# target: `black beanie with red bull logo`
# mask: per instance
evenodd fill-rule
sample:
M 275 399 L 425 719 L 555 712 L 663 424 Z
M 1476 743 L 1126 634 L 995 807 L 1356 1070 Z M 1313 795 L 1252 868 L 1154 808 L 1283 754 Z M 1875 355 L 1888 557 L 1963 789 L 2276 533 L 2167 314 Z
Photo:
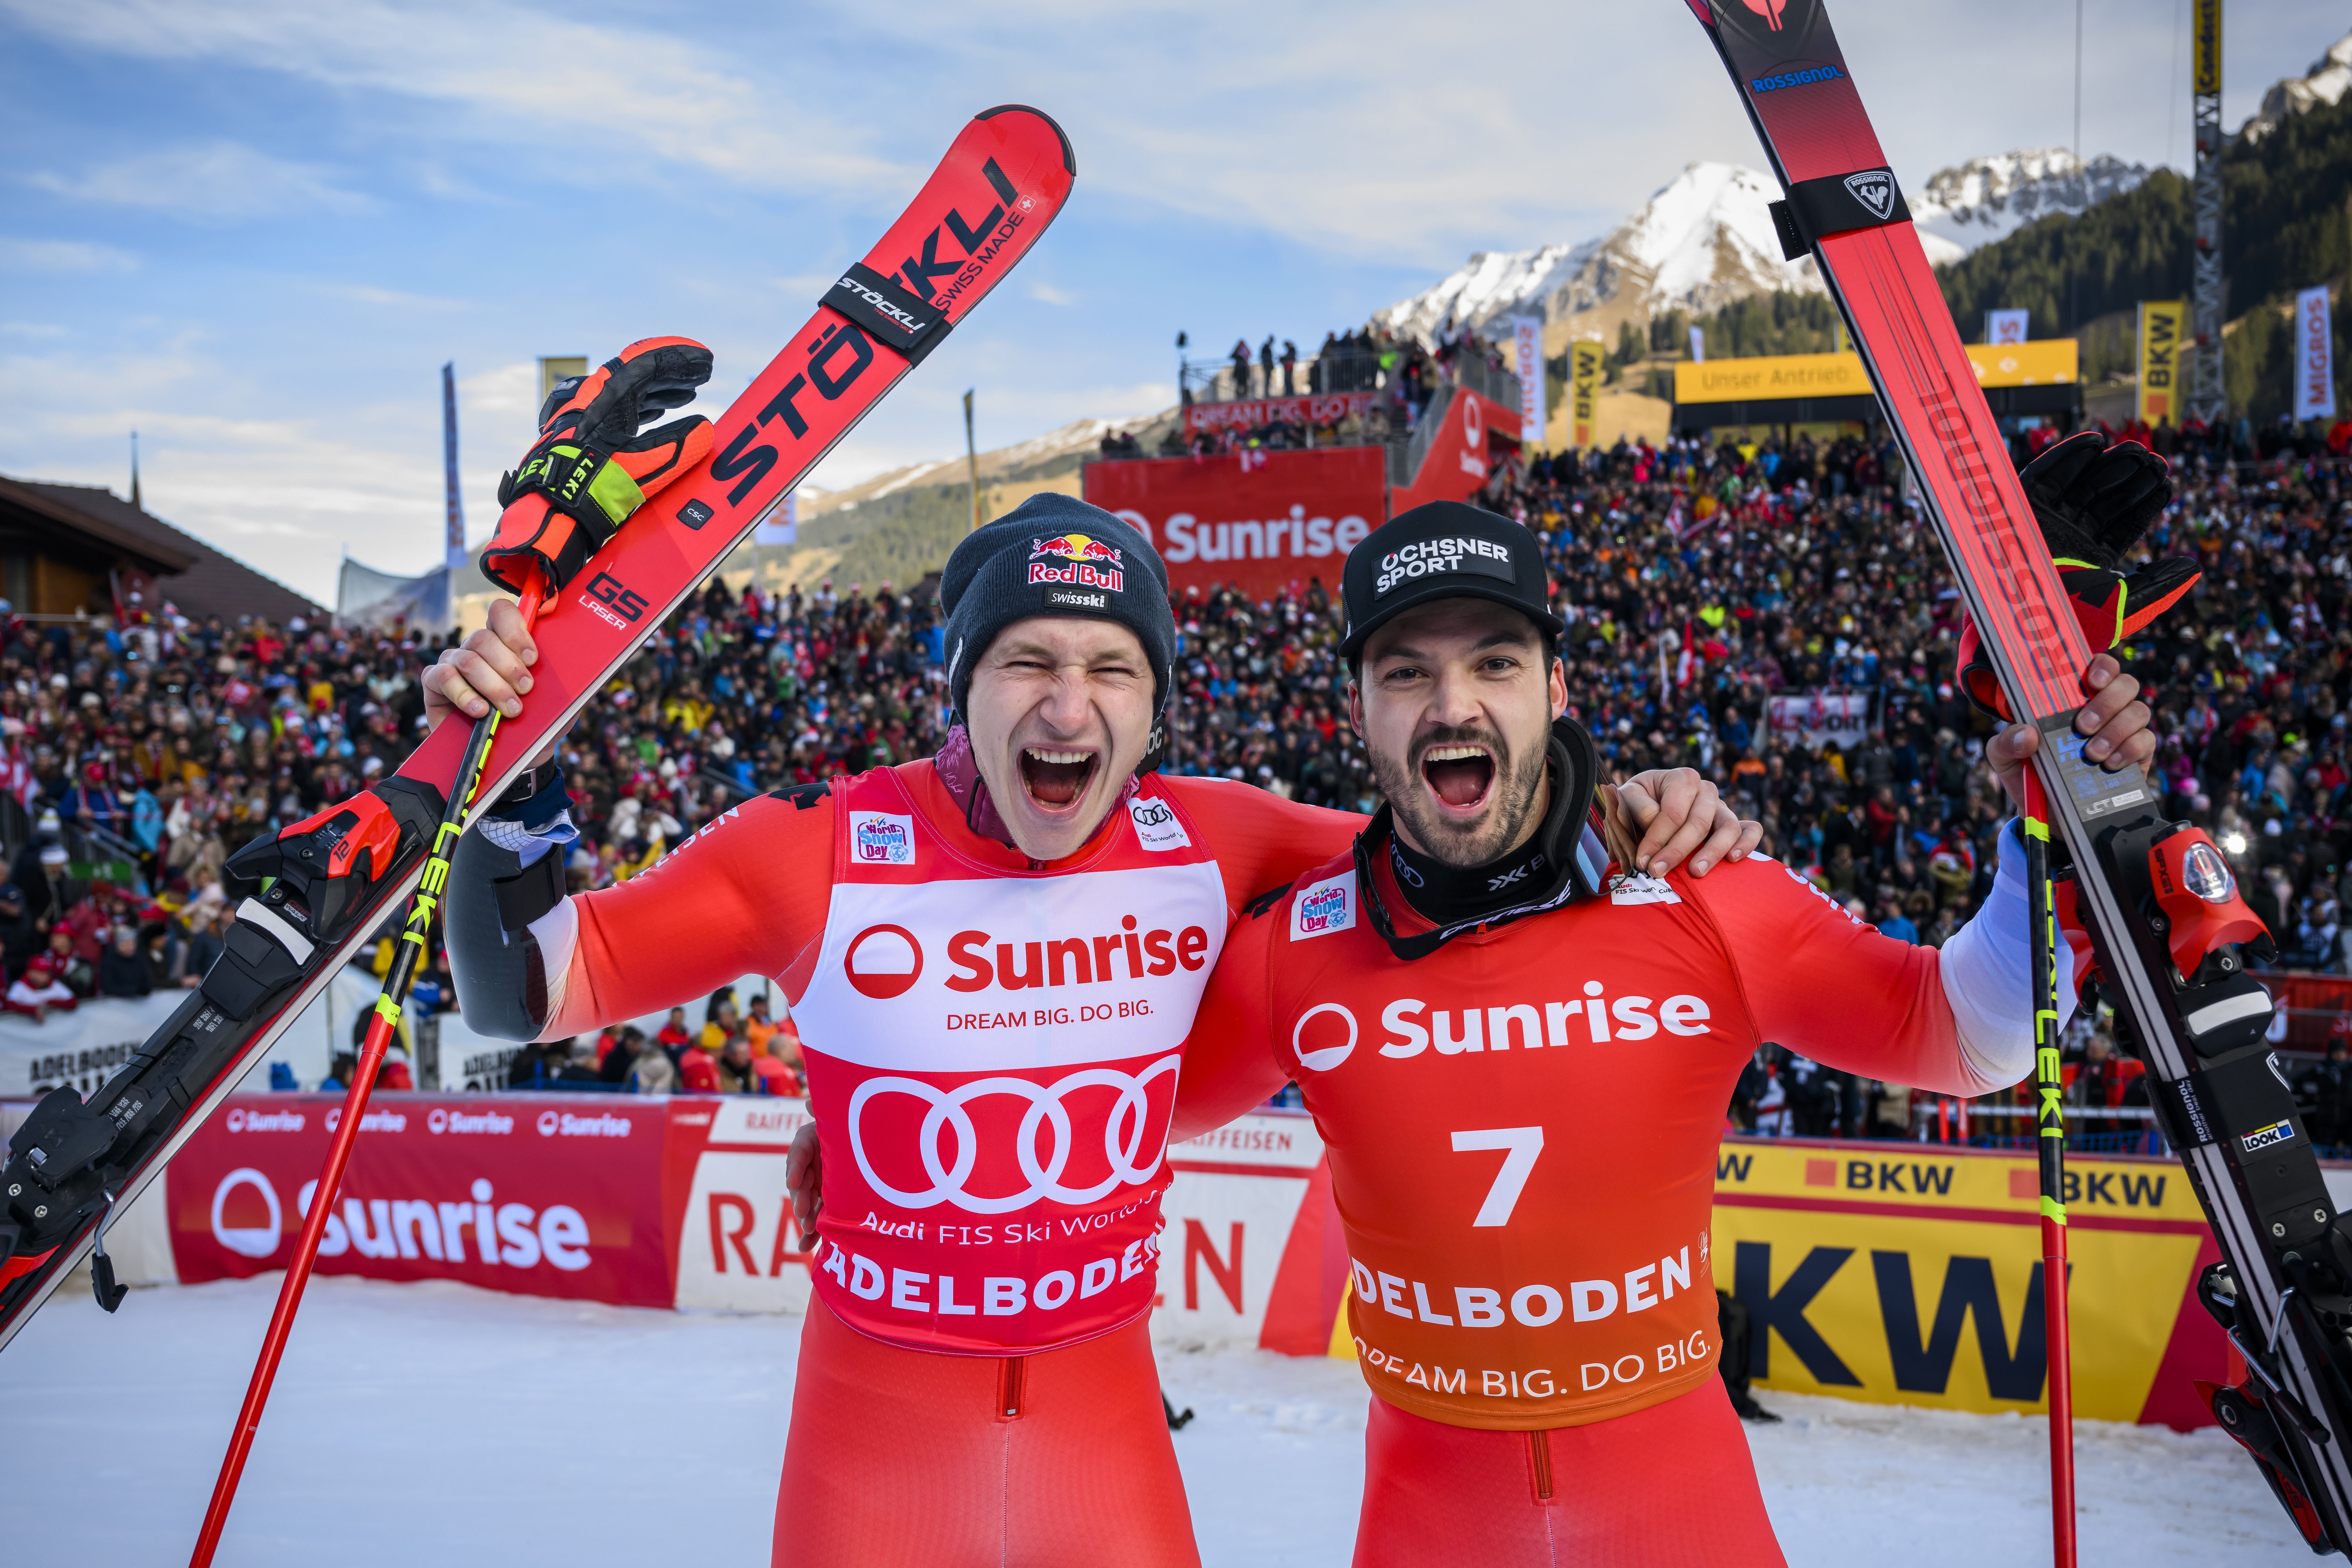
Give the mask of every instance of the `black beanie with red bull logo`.
M 1139 528 L 1104 510 L 1066 495 L 1039 492 L 1007 515 L 970 533 L 957 545 L 941 574 L 940 599 L 947 616 L 945 644 L 951 700 L 959 717 L 965 711 L 972 669 L 997 636 L 1010 624 L 1034 616 L 1074 615 L 1113 620 L 1136 633 L 1155 679 L 1155 730 L 1169 700 L 1175 637 L 1164 563 Z

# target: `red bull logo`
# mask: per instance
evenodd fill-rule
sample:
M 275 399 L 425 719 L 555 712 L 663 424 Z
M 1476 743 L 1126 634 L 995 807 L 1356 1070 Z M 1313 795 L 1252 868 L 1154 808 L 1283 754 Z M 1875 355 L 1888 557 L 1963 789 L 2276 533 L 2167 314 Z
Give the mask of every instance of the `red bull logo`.
M 1067 533 L 1033 541 L 1033 560 L 1029 566 L 1028 582 L 1033 584 L 1050 584 L 1097 588 L 1118 593 L 1123 589 L 1122 554 L 1118 548 L 1082 533 Z M 1034 558 L 1058 557 L 1068 564 L 1056 566 Z

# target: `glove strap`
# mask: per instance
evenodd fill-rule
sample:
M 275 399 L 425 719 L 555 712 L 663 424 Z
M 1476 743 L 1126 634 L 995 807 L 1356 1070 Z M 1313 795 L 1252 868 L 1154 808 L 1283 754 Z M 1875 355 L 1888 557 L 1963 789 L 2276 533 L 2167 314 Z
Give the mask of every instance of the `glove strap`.
M 580 442 L 562 439 L 543 443 L 528 456 L 523 467 L 503 479 L 499 494 L 502 507 L 534 490 L 546 494 L 551 506 L 593 528 L 602 528 L 605 539 L 643 503 L 646 496 L 635 479 L 614 460 L 613 455 Z

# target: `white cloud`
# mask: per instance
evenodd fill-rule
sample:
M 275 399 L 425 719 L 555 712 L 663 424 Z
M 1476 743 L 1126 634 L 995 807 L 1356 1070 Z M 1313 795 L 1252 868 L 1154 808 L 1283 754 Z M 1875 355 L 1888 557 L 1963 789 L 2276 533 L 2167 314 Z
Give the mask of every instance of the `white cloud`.
M 50 341 L 62 339 L 69 335 L 68 329 L 57 323 L 9 321 L 0 321 L 0 335 L 39 341 Z
M 315 287 L 322 294 L 361 304 L 390 308 L 439 312 L 472 309 L 471 301 L 424 295 L 361 284 L 320 284 Z
M 112 247 L 87 242 L 0 237 L 0 268 L 21 271 L 68 274 L 125 273 L 134 270 L 139 263 L 133 255 Z
M 797 70 L 779 61 L 772 79 L 753 80 L 734 57 L 700 50 L 668 32 L 593 26 L 560 12 L 496 3 L 400 6 L 375 0 L 253 0 L 211 6 L 183 0 L 80 0 L 66 7 L 29 0 L 0 0 L 21 26 L 61 40 L 118 54 L 280 70 L 339 89 L 362 88 L 454 103 L 575 156 L 584 144 L 631 145 L 744 184 L 772 189 L 897 188 L 906 180 L 895 163 L 866 150 L 869 132 L 812 110 Z
M 1076 304 L 1077 296 L 1040 280 L 1031 283 L 1029 289 L 1030 297 L 1041 302 L 1059 307 L 1066 307 Z
M 328 172 L 319 166 L 283 160 L 235 142 L 215 141 L 143 153 L 101 165 L 76 177 L 41 171 L 26 176 L 29 184 L 73 199 L 158 211 L 206 222 L 314 208 L 351 211 L 372 205 L 365 198 L 331 184 Z

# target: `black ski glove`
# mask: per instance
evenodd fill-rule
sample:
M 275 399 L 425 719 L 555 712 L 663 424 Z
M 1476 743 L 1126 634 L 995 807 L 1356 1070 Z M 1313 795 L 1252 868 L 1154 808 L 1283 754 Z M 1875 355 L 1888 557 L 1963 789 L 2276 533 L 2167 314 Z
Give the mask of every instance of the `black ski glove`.
M 518 469 L 504 476 L 498 494 L 504 511 L 496 535 L 480 558 L 484 575 L 516 593 L 522 594 L 536 565 L 551 591 L 562 588 L 646 499 L 695 466 L 712 445 L 711 422 L 699 415 L 674 420 L 639 435 L 643 421 L 688 402 L 713 373 L 712 352 L 691 339 L 667 337 L 638 341 L 585 377 L 571 378 L 554 387 L 541 413 L 541 437 Z
M 2183 557 L 2163 557 L 2129 571 L 2126 554 L 2171 500 L 2173 490 L 2166 460 L 2136 442 L 2115 442 L 2098 431 L 2083 431 L 2052 446 L 2025 467 L 2019 476 L 2093 654 L 2105 650 L 2141 629 L 2186 595 L 2202 572 Z M 1957 658 L 1958 679 L 1973 704 L 1997 720 L 2011 717 L 1972 617 L 1964 624 Z

